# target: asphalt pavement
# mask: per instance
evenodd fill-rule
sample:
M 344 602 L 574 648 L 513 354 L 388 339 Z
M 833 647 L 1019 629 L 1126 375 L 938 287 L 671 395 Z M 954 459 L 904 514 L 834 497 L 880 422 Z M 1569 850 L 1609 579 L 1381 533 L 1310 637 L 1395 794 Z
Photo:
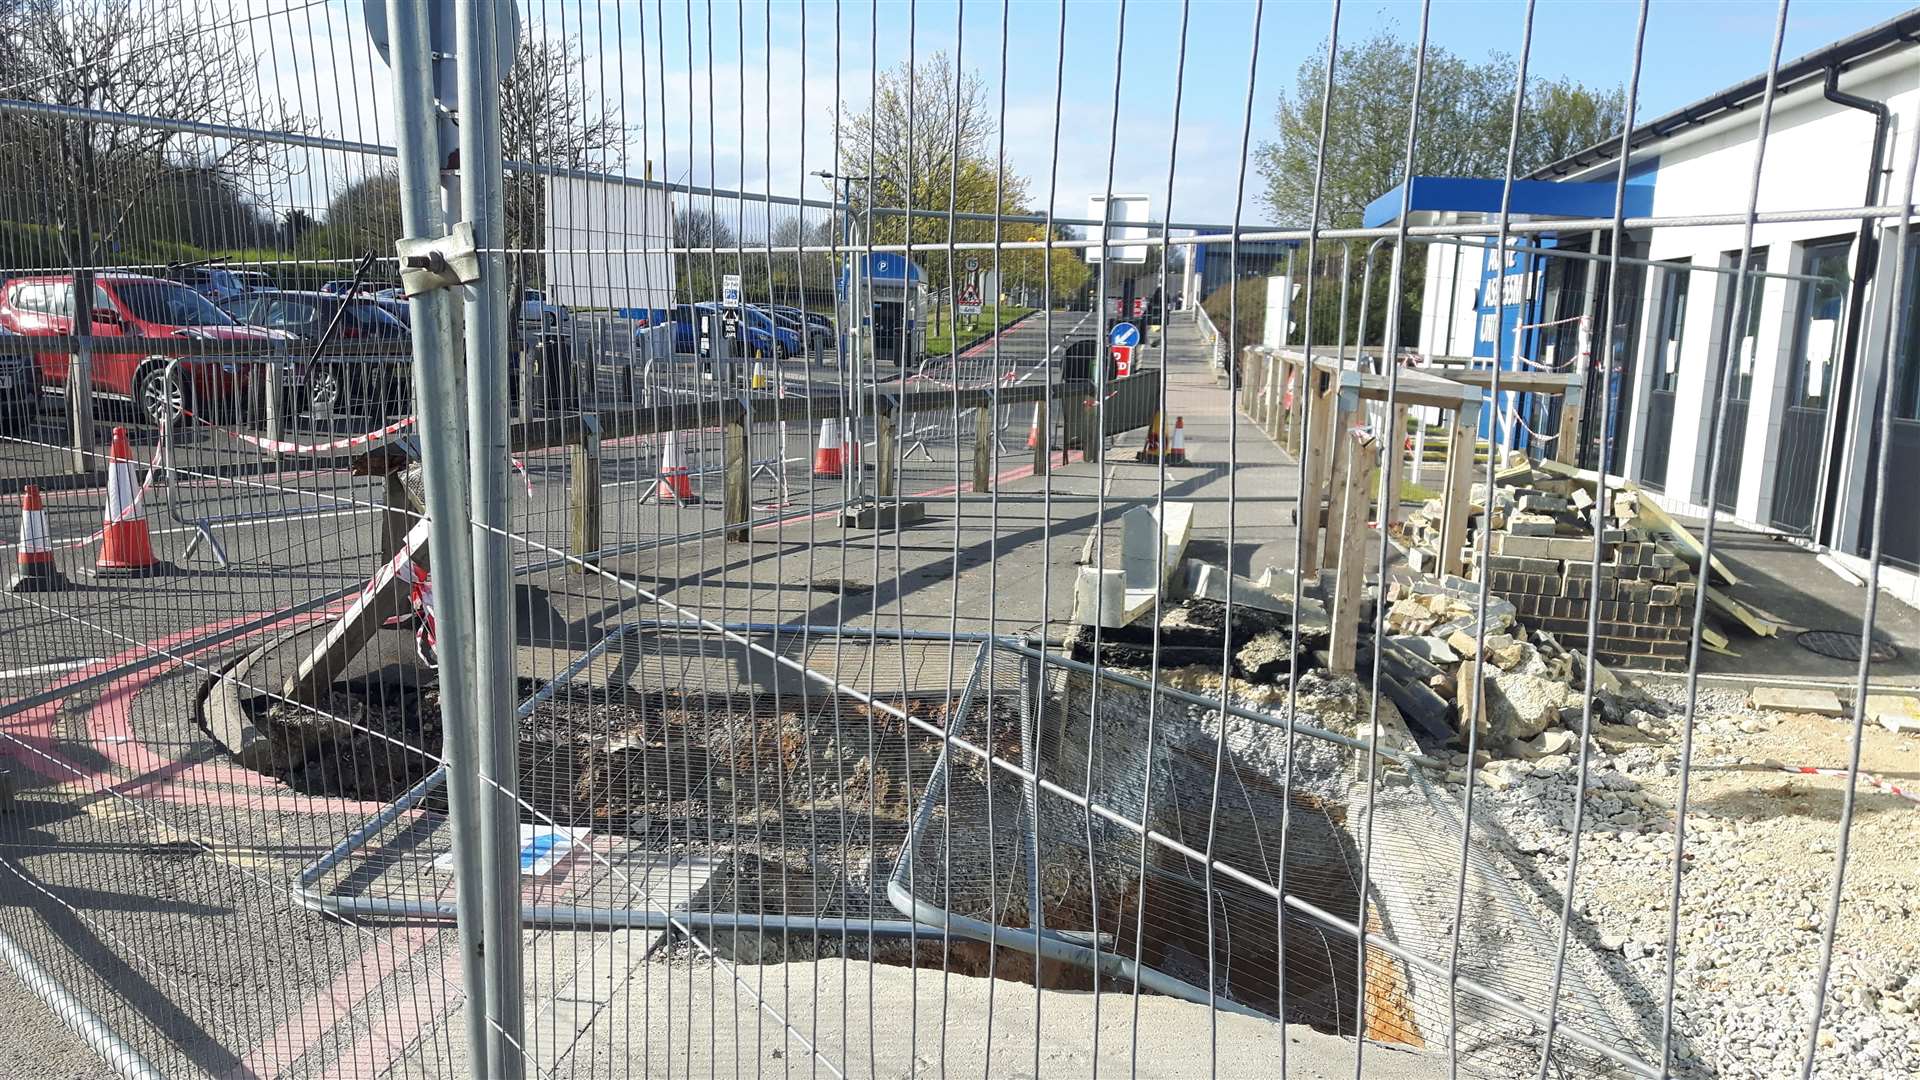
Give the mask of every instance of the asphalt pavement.
M 288 897 L 292 878 L 377 806 L 303 796 L 231 764 L 193 717 L 206 680 L 239 653 L 300 624 L 299 608 L 335 609 L 370 576 L 377 559 L 379 487 L 338 467 L 304 468 L 217 431 L 195 430 L 176 449 L 183 476 L 145 496 L 157 551 L 177 572 L 147 579 L 92 581 L 85 573 L 94 545 L 58 549 L 69 590 L 0 600 L 0 695 L 47 697 L 44 706 L 7 718 L 5 756 L 21 787 L 18 809 L 0 828 L 11 877 L 0 871 L 0 923 L 137 1044 L 182 1073 L 375 1075 L 378 1064 L 439 1054 L 457 1002 L 458 970 L 446 935 L 383 924 L 352 926 L 302 911 Z M 602 560 L 596 574 L 563 565 L 522 571 L 517 595 L 526 612 L 518 637 L 524 675 L 548 677 L 622 619 L 656 617 L 1006 632 L 1062 628 L 1070 609 L 1075 560 L 1089 532 L 1117 559 L 1119 514 L 1162 497 L 1195 503 L 1195 549 L 1255 575 L 1265 564 L 1291 565 L 1291 464 L 1233 408 L 1183 321 L 1167 330 L 1167 414 L 1185 418 L 1189 464 L 1165 467 L 1131 460 L 1137 435 L 1116 436 L 1103 462 L 1074 459 L 1036 475 L 1022 408 L 995 416 L 994 491 L 970 491 L 973 425 L 935 414 L 903 425 L 900 497 L 925 502 L 929 520 L 911 529 L 850 530 L 832 514 L 848 482 L 813 475 L 814 431 L 754 429 L 756 516 L 765 520 L 746 545 L 718 539 L 718 433 L 690 433 L 678 441 L 702 499 L 685 504 L 657 497 L 664 439 L 609 440 L 602 465 L 604 546 L 634 549 Z M 525 567 L 548 562 L 567 545 L 570 455 L 560 450 L 525 455 L 514 479 L 515 557 Z M 967 357 L 1044 379 L 1068 341 L 1090 336 L 1091 314 L 1059 311 L 1031 316 Z M 91 1076 L 90 1053 L 11 979 L 0 978 L 18 1038 L 0 1054 L 0 1075 L 20 1075 L 5 1054 Z M 49 498 L 55 544 L 81 541 L 99 526 L 104 490 L 80 486 Z M 20 477 L 50 452 L 29 442 L 0 446 L 0 480 Z M 159 651 L 165 664 L 97 686 L 83 681 Z M 783 369 L 791 389 L 828 384 L 828 371 Z M 199 648 L 208 633 L 263 622 L 242 639 Z M 581 676 L 601 684 L 634 675 L 605 665 Z M 229 564 L 213 560 L 207 532 L 221 543 Z

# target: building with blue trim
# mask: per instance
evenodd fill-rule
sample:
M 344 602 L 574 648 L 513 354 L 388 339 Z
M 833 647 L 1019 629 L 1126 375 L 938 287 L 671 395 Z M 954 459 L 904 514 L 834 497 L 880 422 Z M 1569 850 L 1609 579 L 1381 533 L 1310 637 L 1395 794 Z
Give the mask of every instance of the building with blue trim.
M 1896 202 L 1920 129 L 1919 10 L 1781 64 L 1767 145 L 1757 146 L 1765 77 L 1760 76 L 1638 126 L 1630 135 L 1622 211 L 1626 226 L 1617 267 L 1610 257 L 1621 139 L 1617 137 L 1516 180 L 1509 205 L 1517 249 L 1498 254 L 1484 229 L 1498 220 L 1505 186 L 1499 178 L 1420 177 L 1375 199 L 1364 213 L 1367 226 L 1393 225 L 1406 207 L 1408 225 L 1473 226 L 1459 236 L 1421 238 L 1426 260 L 1418 348 L 1425 355 L 1469 356 L 1502 366 L 1583 372 L 1588 390 L 1577 461 L 1634 481 L 1674 513 L 1715 513 L 1788 536 L 1864 566 L 1874 512 L 1872 479 L 1882 454 L 1895 477 L 1920 476 L 1920 341 L 1912 307 L 1920 289 L 1920 229 L 1900 248 L 1895 217 L 1795 219 L 1797 213 Z M 1910 602 L 1920 600 L 1920 499 L 1888 500 L 1884 537 L 1891 587 Z M 1520 420 L 1515 442 L 1541 452 L 1559 427 L 1554 405 L 1544 398 L 1488 411 Z M 1748 274 L 1739 273 L 1756 150 L 1762 163 Z M 1892 424 L 1881 431 L 1880 406 L 1892 395 Z M 1905 265 L 1905 296 L 1894 295 L 1895 269 Z M 1716 425 L 1722 436 L 1713 473 L 1708 466 Z M 1901 330 L 1889 349 L 1888 328 L 1897 312 Z

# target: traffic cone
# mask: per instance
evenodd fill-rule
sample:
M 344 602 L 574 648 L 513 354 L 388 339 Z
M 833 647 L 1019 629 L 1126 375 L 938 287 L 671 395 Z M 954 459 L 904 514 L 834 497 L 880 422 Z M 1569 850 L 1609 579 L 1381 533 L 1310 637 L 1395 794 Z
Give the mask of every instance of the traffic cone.
M 113 428 L 101 551 L 92 572 L 95 577 L 138 576 L 162 573 L 171 568 L 156 558 L 140 498 L 140 490 L 135 471 L 135 465 L 125 427 Z
M 1028 449 L 1034 449 L 1039 445 L 1041 434 L 1041 408 L 1040 403 L 1035 401 L 1032 420 L 1026 444 Z
M 750 383 L 750 388 L 756 390 L 763 390 L 767 388 L 768 382 L 764 367 L 760 361 L 756 360 L 753 365 Z
M 813 469 L 814 476 L 822 478 L 840 478 L 846 465 L 839 420 L 831 418 L 822 419 L 820 433 L 815 455 Z
M 656 489 L 659 497 L 683 503 L 698 501 L 691 486 L 690 475 L 683 453 L 680 449 L 674 431 L 667 431 L 664 436 L 659 482 Z
M 10 592 L 58 591 L 67 583 L 55 564 L 43 503 L 38 487 L 29 483 L 24 489 L 21 505 L 21 525 L 16 574 L 7 586 Z
M 1186 449 L 1184 431 L 1184 419 L 1181 415 L 1177 417 L 1166 452 L 1166 461 L 1171 464 L 1184 464 L 1186 460 Z

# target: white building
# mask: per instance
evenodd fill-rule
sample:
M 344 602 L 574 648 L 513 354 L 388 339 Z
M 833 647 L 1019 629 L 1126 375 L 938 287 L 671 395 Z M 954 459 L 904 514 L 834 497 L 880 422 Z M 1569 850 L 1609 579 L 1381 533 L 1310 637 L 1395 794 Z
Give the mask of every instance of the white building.
M 1482 242 L 1430 245 L 1419 345 L 1424 354 L 1493 356 L 1496 334 L 1504 363 L 1588 371 L 1588 406 L 1579 458 L 1655 491 L 1669 510 L 1704 516 L 1718 362 L 1730 346 L 1732 379 L 1716 505 L 1741 523 L 1784 533 L 1864 565 L 1873 506 L 1870 468 L 1884 452 L 1891 471 L 1884 537 L 1891 589 L 1911 600 L 1920 598 L 1920 330 L 1916 328 L 1920 233 L 1897 251 L 1894 219 L 1769 221 L 1766 215 L 1899 202 L 1920 121 L 1920 12 L 1913 12 L 1783 65 L 1762 167 L 1751 266 L 1770 276 L 1746 278 L 1751 299 L 1737 328 L 1734 317 L 1738 264 L 1755 154 L 1763 76 L 1639 126 L 1631 140 L 1627 215 L 1660 219 L 1713 216 L 1726 223 L 1630 229 L 1622 255 L 1643 261 L 1621 266 L 1611 334 L 1605 328 L 1608 263 L 1519 253 L 1497 269 Z M 1516 188 L 1511 206 L 1521 220 L 1613 216 L 1618 139 L 1544 168 Z M 1412 222 L 1491 221 L 1499 207 L 1500 181 L 1415 178 Z M 1583 226 L 1524 241 L 1566 252 L 1606 252 L 1609 230 Z M 1376 201 L 1369 226 L 1398 215 L 1399 189 Z M 1556 431 L 1548 402 L 1529 402 L 1535 432 Z M 1897 306 L 1906 325 L 1887 365 L 1886 326 Z M 1881 394 L 1895 396 L 1892 428 L 1879 432 Z M 1906 298 L 1893 296 L 1896 262 L 1906 259 Z M 1611 393 L 1615 423 L 1603 428 L 1599 393 Z M 1503 325 L 1496 301 L 1503 292 L 1508 303 Z M 1611 341 L 1611 364 L 1598 354 Z

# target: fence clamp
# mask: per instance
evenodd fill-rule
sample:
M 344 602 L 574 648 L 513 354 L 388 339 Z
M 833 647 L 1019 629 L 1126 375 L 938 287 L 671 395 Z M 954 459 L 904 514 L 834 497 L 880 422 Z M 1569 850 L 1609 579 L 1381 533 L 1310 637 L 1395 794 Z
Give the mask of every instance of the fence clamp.
M 438 238 L 397 240 L 396 247 L 400 262 L 402 283 L 409 298 L 439 289 L 477 282 L 480 277 L 480 267 L 472 222 L 462 221 L 455 224 L 447 235 Z

